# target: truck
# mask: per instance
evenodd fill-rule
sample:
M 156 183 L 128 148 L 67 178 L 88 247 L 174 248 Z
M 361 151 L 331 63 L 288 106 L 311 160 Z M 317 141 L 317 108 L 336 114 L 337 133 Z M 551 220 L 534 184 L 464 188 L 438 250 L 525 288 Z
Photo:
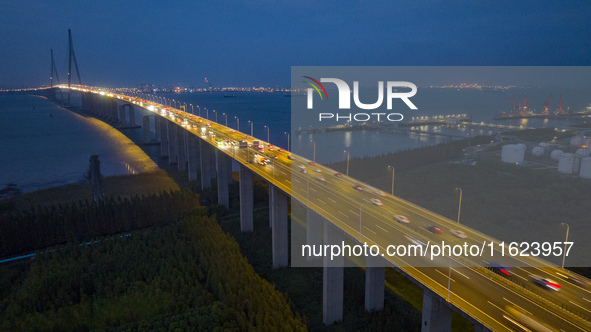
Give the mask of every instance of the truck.
M 240 141 L 239 144 L 239 148 L 248 148 L 248 143 L 245 141 Z
M 260 165 L 265 166 L 267 163 L 267 161 L 264 155 L 256 154 L 255 153 L 254 158 L 255 162 Z

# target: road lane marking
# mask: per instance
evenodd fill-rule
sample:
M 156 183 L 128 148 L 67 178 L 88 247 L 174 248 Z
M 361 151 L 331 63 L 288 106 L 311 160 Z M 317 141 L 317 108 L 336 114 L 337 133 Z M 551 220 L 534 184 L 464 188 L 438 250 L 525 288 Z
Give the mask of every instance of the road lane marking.
M 514 306 L 529 314 L 530 316 L 534 316 L 533 315 L 532 313 L 517 305 L 513 302 L 503 297 L 504 300 L 510 303 Z
M 446 278 L 451 279 L 452 282 L 456 282 L 455 281 L 453 278 L 449 278 L 449 277 L 448 275 L 443 273 L 437 269 L 436 268 L 436 272 L 440 273 L 442 275 Z
M 460 272 L 455 269 L 452 268 L 452 270 L 468 279 L 470 279 L 469 277 L 464 274 Z
M 328 197 L 326 198 L 336 204 L 337 202 L 334 200 Z
M 582 299 L 589 302 L 591 302 L 591 300 L 584 298 Z
M 573 302 L 569 300 L 569 304 L 570 303 L 582 309 L 591 313 L 591 310 L 587 309 L 588 308 L 583 307 L 580 305 Z
M 350 212 L 358 216 L 359 216 L 359 214 L 349 209 Z
M 376 232 L 364 226 L 365 229 L 375 234 L 378 234 Z
M 312 191 L 317 192 L 318 192 L 318 191 L 311 187 L 309 189 Z
M 346 217 L 350 217 L 349 216 L 345 214 L 341 211 L 339 210 L 338 212 L 344 216 Z
M 387 233 L 388 231 L 381 227 L 376 224 L 373 225 L 376 227 L 377 227 L 383 231 Z
M 317 199 L 318 201 L 326 205 L 327 205 L 327 203 L 319 199 Z

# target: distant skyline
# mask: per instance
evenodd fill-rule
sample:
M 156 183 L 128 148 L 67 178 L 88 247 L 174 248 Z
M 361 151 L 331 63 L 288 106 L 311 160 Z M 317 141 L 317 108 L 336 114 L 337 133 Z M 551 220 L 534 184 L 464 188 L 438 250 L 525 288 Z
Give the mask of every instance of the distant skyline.
M 232 86 L 289 86 L 291 66 L 591 66 L 591 46 L 587 40 L 591 33 L 591 4 L 585 1 L 572 1 L 565 4 L 553 1 L 487 2 L 461 1 L 421 1 L 405 3 L 386 1 L 357 2 L 307 1 L 274 1 L 270 0 L 209 2 L 179 1 L 175 2 L 109 1 L 94 2 L 42 1 L 13 2 L 0 0 L 0 42 L 0 87 L 34 87 L 49 84 L 50 66 L 50 49 L 53 49 L 60 82 L 67 82 L 67 30 L 72 29 L 73 41 L 83 84 L 110 87 L 134 86 L 143 82 L 165 87 L 176 85 L 202 87 L 206 76 L 213 87 Z

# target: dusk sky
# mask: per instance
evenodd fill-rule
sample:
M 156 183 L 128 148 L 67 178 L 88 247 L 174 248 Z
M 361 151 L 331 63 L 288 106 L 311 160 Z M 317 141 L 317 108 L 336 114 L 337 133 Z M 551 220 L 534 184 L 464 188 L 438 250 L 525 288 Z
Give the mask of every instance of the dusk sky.
M 591 23 L 591 4 L 587 1 L 486 1 L 420 1 L 409 3 L 394 1 L 219 1 L 18 1 L 0 0 L 0 87 L 34 87 L 49 84 L 50 49 L 53 49 L 61 83 L 67 81 L 67 29 L 72 29 L 75 51 L 84 84 L 112 87 L 133 86 L 139 83 L 150 83 L 160 86 L 184 85 L 202 87 L 205 76 L 215 86 L 289 86 L 291 66 L 351 66 L 454 65 L 587 66 L 591 64 Z

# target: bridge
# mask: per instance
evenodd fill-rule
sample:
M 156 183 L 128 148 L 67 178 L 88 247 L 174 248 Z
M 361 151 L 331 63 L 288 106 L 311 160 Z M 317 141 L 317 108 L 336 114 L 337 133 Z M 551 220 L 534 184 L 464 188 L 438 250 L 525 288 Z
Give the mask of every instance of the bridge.
M 104 89 L 82 86 L 73 86 L 82 96 L 83 108 L 93 115 L 113 123 L 126 123 L 129 113 L 131 126 L 142 124 L 145 142 L 151 142 L 150 116 L 155 118 L 155 135 L 160 144 L 160 154 L 181 170 L 187 170 L 189 180 L 201 179 L 202 189 L 209 188 L 216 180 L 218 203 L 229 207 L 229 188 L 232 159 L 239 164 L 240 221 L 242 231 L 253 231 L 253 175 L 259 176 L 269 182 L 269 224 L 272 229 L 273 268 L 288 266 L 288 200 L 291 196 L 306 209 L 306 240 L 308 245 L 339 244 L 344 240 L 378 246 L 383 253 L 391 243 L 409 243 L 409 236 L 421 242 L 482 245 L 484 241 L 493 242 L 500 249 L 500 242 L 486 235 L 392 195 L 386 194 L 362 182 L 344 175 L 335 176 L 336 171 L 276 147 L 268 165 L 262 165 L 253 160 L 259 151 L 252 143 L 259 140 L 269 154 L 269 143 L 207 119 L 145 99 L 108 92 Z M 430 262 L 420 257 L 411 258 L 368 256 L 366 263 L 365 309 L 369 311 L 382 309 L 384 300 L 385 266 L 391 266 L 424 289 L 421 331 L 451 331 L 451 311 L 456 311 L 474 323 L 477 331 L 591 331 L 591 289 L 566 280 L 583 280 L 590 286 L 589 280 L 534 257 L 494 259 L 507 266 L 515 266 L 509 275 L 493 272 L 488 263 L 492 258 L 487 255 L 477 258 L 453 258 Z M 343 319 L 343 258 L 333 260 L 323 257 L 323 320 L 326 325 Z M 558 281 L 563 287 L 560 291 L 547 290 L 532 283 L 531 274 Z M 394 221 L 392 215 L 406 215 L 411 221 L 408 225 Z M 459 230 L 468 236 L 465 240 L 453 236 L 449 230 Z M 432 224 L 444 230 L 444 234 L 435 234 L 427 230 Z M 370 204 L 377 194 L 383 202 L 382 206 Z M 363 186 L 363 191 L 356 190 L 355 186 Z M 324 182 L 318 178 L 319 173 L 324 176 Z M 304 167 L 311 172 L 301 172 Z

